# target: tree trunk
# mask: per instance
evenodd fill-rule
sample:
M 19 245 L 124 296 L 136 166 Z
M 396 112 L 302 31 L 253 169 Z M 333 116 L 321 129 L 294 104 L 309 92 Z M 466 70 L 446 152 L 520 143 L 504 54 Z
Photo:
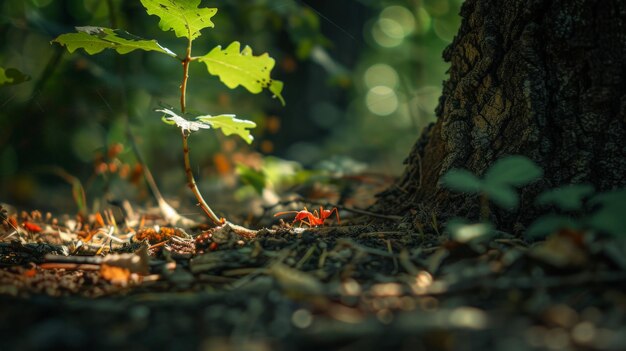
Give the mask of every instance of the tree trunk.
M 526 224 L 534 214 L 532 205 L 535 195 L 543 189 L 571 183 L 590 183 L 602 191 L 624 186 L 626 169 L 626 2 L 621 0 L 510 0 L 467 0 L 461 9 L 462 25 L 452 44 L 445 51 L 442 57 L 452 65 L 436 112 L 438 120 L 423 132 L 407 158 L 405 172 L 393 186 L 379 195 L 378 208 L 387 212 L 405 214 L 414 222 L 431 217 L 432 212 L 477 217 L 478 206 L 477 199 L 453 195 L 438 186 L 439 178 L 451 168 L 465 168 L 480 176 L 496 160 L 504 155 L 521 154 L 532 159 L 544 169 L 546 175 L 542 181 L 521 190 L 521 205 L 516 215 L 495 213 L 493 220 Z

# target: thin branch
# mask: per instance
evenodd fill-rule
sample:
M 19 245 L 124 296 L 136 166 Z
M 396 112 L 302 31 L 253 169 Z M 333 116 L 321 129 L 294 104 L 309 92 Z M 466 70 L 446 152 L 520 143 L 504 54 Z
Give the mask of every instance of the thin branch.
M 185 167 L 185 171 L 187 178 L 189 187 L 194 194 L 198 202 L 199 206 L 214 224 L 219 225 L 226 223 L 224 218 L 219 219 L 211 209 L 203 198 L 198 188 L 194 178 L 190 163 L 189 151 L 188 142 L 188 134 L 183 130 L 181 130 L 183 142 L 184 160 Z
M 196 197 L 199 206 L 203 211 L 215 225 L 221 225 L 225 223 L 225 218 L 218 218 L 203 198 L 195 181 L 190 163 L 188 140 L 189 134 L 183 129 L 181 129 L 184 157 L 185 171 L 187 178 L 189 187 Z M 185 57 L 182 62 L 183 68 L 183 79 L 180 87 L 181 91 L 180 104 L 182 113 L 184 114 L 186 110 L 186 92 L 189 75 L 189 63 L 192 59 L 191 57 L 192 39 L 189 39 Z
M 193 40 L 189 39 L 185 57 L 182 62 L 183 68 L 183 76 L 182 83 L 180 87 L 181 91 L 180 103 L 181 107 L 181 112 L 184 114 L 186 110 L 186 92 L 189 75 L 189 63 L 191 60 L 191 55 L 192 41 Z

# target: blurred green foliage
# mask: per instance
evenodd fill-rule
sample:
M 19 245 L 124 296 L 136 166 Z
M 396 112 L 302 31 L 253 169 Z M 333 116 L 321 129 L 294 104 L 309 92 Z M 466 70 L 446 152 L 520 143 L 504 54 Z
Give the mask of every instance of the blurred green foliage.
M 589 184 L 571 184 L 543 192 L 535 201 L 539 205 L 554 207 L 551 212 L 540 217 L 531 224 L 526 234 L 530 238 L 544 237 L 564 229 L 584 231 L 589 230 L 599 233 L 608 234 L 621 239 L 626 239 L 626 218 L 623 213 L 626 206 L 626 189 L 617 189 L 601 193 L 595 193 L 594 187 Z
M 485 201 L 491 201 L 500 207 L 506 209 L 516 209 L 519 204 L 519 196 L 515 188 L 518 188 L 530 184 L 540 179 L 543 175 L 543 170 L 530 159 L 522 155 L 511 155 L 499 159 L 492 164 L 487 170 L 482 178 L 480 178 L 469 171 L 464 169 L 451 169 L 442 177 L 440 181 L 443 186 L 455 192 L 464 193 L 470 195 L 479 194 L 483 197 Z
M 30 80 L 29 76 L 24 74 L 18 70 L 12 68 L 6 69 L 0 67 L 0 85 L 6 85 L 19 84 L 24 82 Z
M 204 67 L 192 67 L 188 105 L 211 114 L 234 113 L 258 124 L 252 146 L 218 137 L 194 140 L 193 164 L 197 164 L 201 187 L 223 187 L 223 172 L 235 173 L 236 168 L 223 160 L 238 155 L 237 162 L 260 170 L 259 156 L 273 155 L 298 162 L 307 170 L 336 155 L 367 163 L 371 170 L 398 173 L 402 170 L 402 162 L 422 127 L 432 120 L 447 66 L 440 56 L 458 29 L 460 0 L 355 0 L 351 1 L 241 0 L 203 1 L 203 6 L 219 7 L 219 12 L 213 19 L 219 31 L 208 30 L 193 48 L 199 52 L 206 52 L 216 45 L 225 45 L 235 40 L 268 51 L 277 59 L 276 78 L 285 81 L 287 108 L 263 96 L 251 96 L 241 89 L 230 92 L 217 81 L 199 72 Z M 154 107 L 176 105 L 180 71 L 172 70 L 169 58 L 134 51 L 122 59 L 111 53 L 89 56 L 81 52 L 70 54 L 48 42 L 60 34 L 73 31 L 73 27 L 87 25 L 122 28 L 149 38 L 162 36 L 156 24 L 158 18 L 146 15 L 138 0 L 4 0 L 0 5 L 0 66 L 15 68 L 31 77 L 30 82 L 0 87 L 0 202 L 43 206 L 62 205 L 72 189 L 60 195 L 45 190 L 68 187 L 63 180 L 39 170 L 49 166 L 60 167 L 84 182 L 88 197 L 99 196 L 106 191 L 120 197 L 147 197 L 146 190 L 136 184 L 135 160 L 125 134 L 125 114 L 130 117 L 131 125 L 148 164 L 167 194 L 176 195 L 184 184 L 177 136 L 167 131 L 153 112 Z M 176 52 L 184 51 L 184 43 L 166 35 L 161 43 Z M 120 144 L 125 146 L 111 158 L 111 148 Z

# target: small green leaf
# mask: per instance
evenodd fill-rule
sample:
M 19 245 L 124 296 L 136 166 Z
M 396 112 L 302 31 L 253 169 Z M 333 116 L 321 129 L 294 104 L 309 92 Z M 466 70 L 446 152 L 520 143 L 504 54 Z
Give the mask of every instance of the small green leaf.
M 590 204 L 594 205 L 599 204 L 606 205 L 604 206 L 610 205 L 621 206 L 622 208 L 626 208 L 626 188 L 622 189 L 618 189 L 601 193 L 595 196 L 590 200 Z
M 169 109 L 163 108 L 155 111 L 164 113 L 163 121 L 168 124 L 175 125 L 185 131 L 191 132 L 198 131 L 201 129 L 219 129 L 227 136 L 234 134 L 239 136 L 249 144 L 254 140 L 250 133 L 249 129 L 257 127 L 255 123 L 251 121 L 238 119 L 233 115 L 219 115 L 215 116 L 205 115 L 196 117 L 195 121 L 188 120 L 180 116 L 175 112 Z
M 626 237 L 626 217 L 624 214 L 624 207 L 612 205 L 608 205 L 595 212 L 586 222 L 592 228 L 606 233 L 616 237 Z
M 163 116 L 162 120 L 166 123 L 171 125 L 175 125 L 185 131 L 185 130 L 189 132 L 198 131 L 201 129 L 210 129 L 211 126 L 202 122 L 190 121 L 180 116 L 174 112 L 168 109 L 158 109 L 157 112 L 161 112 L 168 116 Z
M 482 189 L 488 196 L 491 201 L 503 209 L 507 209 L 511 210 L 517 208 L 519 201 L 519 197 L 515 189 L 511 186 L 503 184 L 485 183 Z
M 481 180 L 469 171 L 464 169 L 451 169 L 441 178 L 440 183 L 445 187 L 453 191 L 458 192 L 470 194 L 475 194 L 481 191 L 482 184 Z
M 13 68 L 9 68 L 5 70 L 4 68 L 0 67 L 0 86 L 5 85 L 13 85 L 21 83 L 30 80 L 30 76 L 24 74 L 18 70 Z
M 284 99 L 281 94 L 284 86 L 284 82 L 276 80 L 272 80 L 270 85 L 269 88 L 270 92 L 272 93 L 274 98 L 276 98 L 280 101 L 281 105 L 285 106 L 286 103 Z
M 217 12 L 217 8 L 199 8 L 201 0 L 141 0 L 141 2 L 146 9 L 147 13 L 151 15 L 155 15 L 160 18 L 159 27 L 164 31 L 172 30 L 178 38 L 184 37 L 193 40 L 201 35 L 200 30 L 207 28 L 212 28 L 215 24 L 210 20 Z
M 583 206 L 583 200 L 594 192 L 594 186 L 587 184 L 573 184 L 549 190 L 543 193 L 537 198 L 536 203 L 540 205 L 548 205 L 553 204 L 566 211 L 570 211 L 581 210 Z
M 593 214 L 587 221 L 588 225 L 595 229 L 617 237 L 622 237 L 626 236 L 626 216 L 624 210 L 626 207 L 626 189 L 619 189 L 599 194 L 590 201 L 591 204 L 598 204 L 602 207 Z
M 496 161 L 487 171 L 484 177 L 484 182 L 492 184 L 504 184 L 517 187 L 529 184 L 541 178 L 543 174 L 543 170 L 527 157 L 519 155 L 515 155 L 502 158 Z
M 77 206 L 78 210 L 81 215 L 87 216 L 88 212 L 88 208 L 87 207 L 85 191 L 79 179 L 75 177 L 71 178 L 72 191 L 72 195 L 75 202 Z
M 526 236 L 533 238 L 540 238 L 545 237 L 558 231 L 565 228 L 576 229 L 580 228 L 580 224 L 575 221 L 571 218 L 565 216 L 553 214 L 549 214 L 541 217 L 534 221 L 530 226 L 526 232 Z
M 253 56 L 251 48 L 247 46 L 240 52 L 241 44 L 238 42 L 232 42 L 226 49 L 222 50 L 221 46 L 216 47 L 204 56 L 198 58 L 199 61 L 205 63 L 210 74 L 219 76 L 221 81 L 229 88 L 233 89 L 241 85 L 254 94 L 260 93 L 264 88 L 269 90 L 280 100 L 283 105 L 285 104 L 284 100 L 281 94 L 283 87 L 283 83 L 270 78 L 270 73 L 275 64 L 275 60 L 266 53 L 259 56 Z
M 106 49 L 113 49 L 122 54 L 126 54 L 135 50 L 154 51 L 162 53 L 174 57 L 177 55 L 170 50 L 161 46 L 156 40 L 147 40 L 134 35 L 119 29 L 113 29 L 101 27 L 94 27 L 88 26 L 86 27 L 76 27 L 77 33 L 71 33 L 63 34 L 52 41 L 67 47 L 68 51 L 71 53 L 80 48 L 84 49 L 90 55 L 96 54 Z
M 235 115 L 223 115 L 213 116 L 208 115 L 204 116 L 199 116 L 195 118 L 204 123 L 209 124 L 212 128 L 221 129 L 223 133 L 227 136 L 234 134 L 239 136 L 249 144 L 253 142 L 253 137 L 250 133 L 249 129 L 257 127 L 254 122 L 247 120 L 243 120 L 235 118 Z

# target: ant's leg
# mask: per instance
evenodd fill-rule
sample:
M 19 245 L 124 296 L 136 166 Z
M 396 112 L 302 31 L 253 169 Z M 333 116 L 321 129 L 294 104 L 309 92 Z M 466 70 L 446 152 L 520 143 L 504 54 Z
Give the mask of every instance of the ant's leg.
M 335 209 L 334 207 L 332 211 L 331 209 L 331 215 L 333 211 L 335 212 L 338 223 L 338 224 L 342 223 L 340 221 L 339 212 L 338 214 L 338 210 L 335 206 Z

